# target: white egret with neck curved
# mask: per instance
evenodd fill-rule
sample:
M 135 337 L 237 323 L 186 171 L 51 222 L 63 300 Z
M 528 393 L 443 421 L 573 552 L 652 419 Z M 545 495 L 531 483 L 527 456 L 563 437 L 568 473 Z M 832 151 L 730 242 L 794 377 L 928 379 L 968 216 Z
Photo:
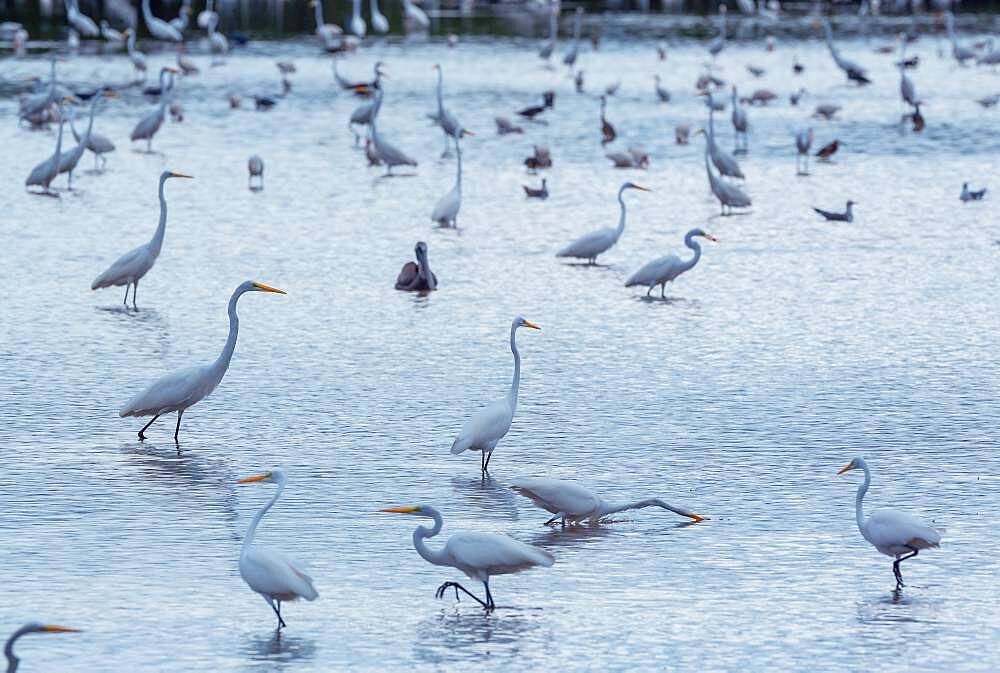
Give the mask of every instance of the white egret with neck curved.
M 591 232 L 581 237 L 558 252 L 556 257 L 586 259 L 590 265 L 596 264 L 597 256 L 604 253 L 617 243 L 624 231 L 626 220 L 626 205 L 623 198 L 624 192 L 629 189 L 634 189 L 649 192 L 649 189 L 630 182 L 624 182 L 618 192 L 618 200 L 620 207 L 620 215 L 617 228 L 606 227 Z
M 277 469 L 239 480 L 238 484 L 261 483 L 274 483 L 278 486 L 271 499 L 255 514 L 242 543 L 239 564 L 241 577 L 252 590 L 262 596 L 277 616 L 278 622 L 277 631 L 286 626 L 281 614 L 281 603 L 302 599 L 314 601 L 319 595 L 310 576 L 303 571 L 303 566 L 272 548 L 253 544 L 257 527 L 263 517 L 279 499 L 287 483 L 285 472 Z
M 138 433 L 140 441 L 145 439 L 145 431 L 163 414 L 177 412 L 177 422 L 173 439 L 177 442 L 182 415 L 187 409 L 211 394 L 222 380 L 229 367 L 236 346 L 239 324 L 236 307 L 239 299 L 244 293 L 257 291 L 282 294 L 287 294 L 282 290 L 249 280 L 237 286 L 228 303 L 229 332 L 224 348 L 216 360 L 209 365 L 191 367 L 173 372 L 162 377 L 127 402 L 119 412 L 120 417 L 154 416 Z
M 55 625 L 49 625 L 37 623 L 28 623 L 13 632 L 11 636 L 7 639 L 4 649 L 4 653 L 8 663 L 7 669 L 7 673 L 16 673 L 20 660 L 14 653 L 13 649 L 16 641 L 25 635 L 33 633 L 79 633 L 79 629 L 72 628 Z
M 520 377 L 521 360 L 516 343 L 516 330 L 522 326 L 536 330 L 542 330 L 539 326 L 519 316 L 513 320 L 510 329 L 510 347 L 514 360 L 514 370 L 512 382 L 508 393 L 503 399 L 495 401 L 478 411 L 467 421 L 452 444 L 451 453 L 456 455 L 468 450 L 482 451 L 481 468 L 483 474 L 487 472 L 490 459 L 497 444 L 509 431 L 517 407 Z
M 137 309 L 136 300 L 138 281 L 144 277 L 153 266 L 161 251 L 164 239 L 167 216 L 167 207 L 164 191 L 165 182 L 171 178 L 182 178 L 193 179 L 190 175 L 163 170 L 159 178 L 159 187 L 160 217 L 158 225 L 151 240 L 122 255 L 107 269 L 94 280 L 91 286 L 92 290 L 108 287 L 115 287 L 124 285 L 126 289 L 123 303 L 127 306 L 129 287 L 133 286 L 133 308 Z
M 528 498 L 537 506 L 555 515 L 544 524 L 549 525 L 561 520 L 563 527 L 567 522 L 576 523 L 586 520 L 593 526 L 612 514 L 624 511 L 649 507 L 659 507 L 690 519 L 695 523 L 703 521 L 703 517 L 686 508 L 671 505 L 658 498 L 652 498 L 628 502 L 610 503 L 588 489 L 570 481 L 548 478 L 519 478 L 512 481 L 511 489 Z
M 700 259 L 702 251 L 700 244 L 694 238 L 699 237 L 715 242 L 719 242 L 717 238 L 699 228 L 694 228 L 687 232 L 684 239 L 684 244 L 695 252 L 692 258 L 684 261 L 678 256 L 673 254 L 660 257 L 649 262 L 631 275 L 626 281 L 625 286 L 647 286 L 647 297 L 653 289 L 656 285 L 661 285 L 661 298 L 665 298 L 665 285 L 695 266 Z
M 893 567 L 897 591 L 904 586 L 899 565 L 902 561 L 915 557 L 922 550 L 940 547 L 941 532 L 915 516 L 897 510 L 887 509 L 876 510 L 866 519 L 863 512 L 863 500 L 871 482 L 871 472 L 864 458 L 856 457 L 837 473 L 842 474 L 854 469 L 862 469 L 865 477 L 863 484 L 858 488 L 856 496 L 856 520 L 858 528 L 864 538 L 881 553 L 894 558 Z
M 381 512 L 408 514 L 433 519 L 434 527 L 418 526 L 413 533 L 413 545 L 419 555 L 431 564 L 456 568 L 470 578 L 483 582 L 486 600 L 481 599 L 457 582 L 446 582 L 439 586 L 435 595 L 440 599 L 449 588 L 455 589 L 456 600 L 460 590 L 475 600 L 488 612 L 492 612 L 496 607 L 490 588 L 490 578 L 495 575 L 518 573 L 536 566 L 551 567 L 555 561 L 554 556 L 546 551 L 503 535 L 491 533 L 457 533 L 451 536 L 442 548 L 435 550 L 426 545 L 425 540 L 439 534 L 443 526 L 443 517 L 437 509 L 428 505 L 385 508 Z

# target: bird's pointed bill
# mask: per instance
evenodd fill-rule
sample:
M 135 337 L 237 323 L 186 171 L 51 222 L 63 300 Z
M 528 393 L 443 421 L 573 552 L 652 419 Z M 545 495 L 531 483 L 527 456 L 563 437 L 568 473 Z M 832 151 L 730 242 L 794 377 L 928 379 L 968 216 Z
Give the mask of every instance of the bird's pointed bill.
M 718 243 L 720 241 L 719 240 L 715 235 L 705 233 L 705 238 L 711 241 Z
M 524 326 L 533 329 L 537 330 L 541 330 L 541 327 L 529 321 L 525 320 L 523 323 Z
M 259 482 L 267 479 L 272 476 L 272 472 L 269 471 L 262 474 L 249 477 L 240 480 L 236 483 L 242 484 Z
M 194 176 L 186 174 L 176 172 L 172 172 L 169 174 L 173 177 L 178 178 L 185 178 L 192 179 L 195 177 Z
M 80 632 L 80 629 L 73 628 L 60 626 L 56 625 L 45 625 L 42 629 L 46 632 L 74 632 L 72 633 Z
M 397 507 L 385 508 L 380 510 L 381 512 L 396 513 L 412 513 L 420 511 L 421 508 L 418 506 L 412 506 L 408 507 Z
M 853 463 L 852 463 L 839 470 L 837 474 L 842 474 L 853 469 L 854 469 L 854 467 Z
M 283 294 L 287 294 L 287 292 L 267 285 L 256 282 L 252 284 L 258 289 L 262 291 Z
M 632 187 L 639 190 L 643 191 L 652 192 L 653 190 L 644 187 L 633 183 Z
M 702 522 L 705 518 L 693 512 L 687 512 L 682 515 L 693 520 L 695 523 Z

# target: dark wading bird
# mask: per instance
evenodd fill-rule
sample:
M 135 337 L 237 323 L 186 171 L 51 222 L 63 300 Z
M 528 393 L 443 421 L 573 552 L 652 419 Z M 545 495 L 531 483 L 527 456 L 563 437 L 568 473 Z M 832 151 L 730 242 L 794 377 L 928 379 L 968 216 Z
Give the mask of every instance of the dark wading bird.
M 8 639 L 5 644 L 4 653 L 8 663 L 7 669 L 7 673 L 16 673 L 19 667 L 20 659 L 15 655 L 13 650 L 15 644 L 18 639 L 27 634 L 36 633 L 74 633 L 81 632 L 77 629 L 53 625 L 45 625 L 37 623 L 28 623 L 16 630 Z
M 546 110 L 554 107 L 554 103 L 555 93 L 552 91 L 547 91 L 543 93 L 543 101 L 542 105 L 530 106 L 522 109 L 517 112 L 518 115 L 532 120 L 537 116 Z
M 814 155 L 822 160 L 827 161 L 839 150 L 840 140 L 835 140 L 820 148 Z
M 395 290 L 423 292 L 436 290 L 438 282 L 436 276 L 430 269 L 428 258 L 428 248 L 426 242 L 420 241 L 414 247 L 416 262 L 408 261 L 402 268 L 396 280 L 395 285 Z
M 252 191 L 258 191 L 263 189 L 264 161 L 257 155 L 252 155 L 248 161 L 248 188 Z M 254 177 L 258 178 L 258 185 L 254 188 L 253 181 Z
M 407 514 L 429 518 L 434 521 L 434 527 L 418 526 L 413 533 L 413 545 L 419 555 L 431 564 L 456 568 L 470 578 L 483 583 L 485 590 L 485 600 L 480 599 L 459 583 L 450 581 L 439 586 L 435 594 L 438 599 L 442 598 L 448 589 L 454 589 L 457 601 L 461 591 L 481 605 L 488 612 L 492 612 L 496 607 L 489 585 L 491 577 L 495 575 L 518 573 L 536 566 L 551 567 L 555 560 L 551 553 L 503 535 L 483 532 L 459 533 L 452 535 L 442 548 L 435 550 L 427 546 L 424 540 L 438 535 L 443 527 L 443 518 L 438 510 L 428 505 L 385 508 L 382 512 Z
M 542 178 L 541 186 L 538 188 L 534 188 L 526 185 L 522 185 L 526 195 L 529 198 L 547 199 L 549 195 L 547 188 L 547 183 L 545 178 Z
M 605 116 L 606 106 L 606 96 L 602 95 L 600 98 L 600 116 L 602 136 L 602 146 L 614 141 L 617 135 L 615 129 L 611 123 L 607 121 Z
M 108 287 L 126 286 L 123 304 L 127 307 L 129 286 L 133 286 L 133 308 L 137 309 L 136 301 L 138 281 L 144 277 L 153 266 L 160 253 L 164 239 L 167 214 L 167 206 L 164 194 L 164 185 L 168 178 L 193 178 L 189 175 L 167 171 L 160 174 L 158 191 L 160 206 L 160 217 L 158 225 L 150 241 L 124 254 L 94 280 L 91 287 L 92 290 Z
M 853 222 L 853 205 L 857 204 L 849 199 L 846 203 L 845 212 L 841 213 L 828 211 L 813 207 L 814 211 L 828 221 L 832 221 Z
M 647 286 L 647 298 L 656 284 L 661 286 L 661 298 L 665 298 L 665 284 L 674 280 L 680 275 L 694 267 L 700 259 L 702 250 L 700 244 L 694 239 L 698 236 L 714 242 L 719 242 L 717 238 L 699 228 L 690 230 L 685 236 L 684 241 L 686 246 L 694 251 L 693 257 L 686 261 L 673 254 L 660 257 L 651 261 L 632 274 L 625 282 L 625 287 L 640 286 Z
M 239 324 L 237 313 L 237 303 L 242 294 L 257 291 L 287 294 L 282 290 L 248 280 L 237 287 L 229 300 L 228 309 L 230 328 L 224 348 L 218 358 L 211 365 L 190 367 L 167 374 L 128 401 L 119 412 L 120 417 L 132 416 L 137 417 L 153 415 L 152 419 L 138 432 L 139 440 L 145 440 L 145 431 L 163 414 L 177 412 L 177 423 L 173 439 L 177 442 L 182 415 L 187 409 L 211 394 L 222 380 L 229 367 L 236 346 Z
M 866 520 L 863 513 L 863 499 L 870 485 L 871 473 L 864 459 L 858 456 L 837 473 L 842 474 L 854 469 L 862 469 L 865 476 L 864 482 L 858 489 L 856 497 L 856 517 L 857 525 L 863 537 L 881 553 L 894 558 L 893 567 L 897 592 L 904 586 L 900 569 L 900 562 L 917 556 L 918 551 L 940 547 L 941 533 L 925 522 L 907 513 L 890 509 L 882 509 L 874 511 Z
M 987 190 L 985 187 L 981 190 L 975 191 L 968 188 L 968 182 L 964 182 L 962 188 L 960 199 L 962 202 L 966 202 L 976 200 L 982 200 Z

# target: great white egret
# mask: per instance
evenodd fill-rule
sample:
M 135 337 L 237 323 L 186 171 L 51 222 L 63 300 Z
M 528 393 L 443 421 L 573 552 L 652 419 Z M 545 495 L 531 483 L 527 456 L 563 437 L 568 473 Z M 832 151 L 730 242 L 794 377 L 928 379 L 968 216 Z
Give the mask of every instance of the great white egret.
M 430 25 L 430 20 L 427 14 L 411 0 L 400 0 L 403 6 L 404 16 L 404 24 L 408 31 L 420 31 L 427 30 Z
M 900 94 L 903 101 L 912 106 L 918 104 L 920 101 L 916 98 L 915 86 L 910 78 L 906 74 L 904 65 L 899 65 L 900 79 Z
M 133 307 L 137 309 L 136 298 L 138 281 L 145 276 L 154 264 L 160 253 L 164 239 L 167 214 L 167 206 L 164 194 L 164 185 L 168 178 L 193 178 L 189 175 L 164 170 L 160 175 L 158 192 L 160 205 L 160 216 L 159 223 L 150 241 L 124 254 L 94 280 L 91 286 L 92 290 L 108 287 L 125 285 L 126 289 L 124 303 L 127 307 L 127 300 L 130 285 L 134 287 L 133 296 Z
M 849 80 L 857 82 L 860 85 L 870 84 L 871 80 L 867 76 L 865 69 L 859 65 L 842 57 L 833 42 L 833 35 L 832 30 L 828 21 L 824 19 L 822 22 L 825 38 L 829 51 L 837 66 L 845 73 Z
M 239 324 L 236 308 L 238 299 L 247 292 L 258 291 L 287 294 L 282 290 L 248 280 L 239 285 L 232 294 L 228 304 L 229 332 L 224 348 L 218 358 L 211 365 L 190 367 L 167 374 L 128 401 L 119 412 L 120 417 L 132 416 L 136 417 L 153 415 L 152 419 L 138 433 L 140 440 L 145 440 L 145 432 L 159 416 L 176 411 L 178 416 L 173 440 L 177 443 L 181 419 L 184 411 L 209 395 L 218 386 L 228 369 L 236 346 Z
M 732 85 L 731 100 L 732 105 L 731 118 L 735 134 L 735 151 L 746 151 L 748 144 L 748 124 L 747 113 L 740 104 L 738 97 L 737 87 Z
M 352 0 L 352 13 L 349 25 L 352 33 L 360 38 L 364 38 L 366 34 L 366 24 L 364 20 L 361 16 L 361 0 Z
M 430 268 L 428 258 L 428 248 L 426 242 L 418 241 L 414 249 L 416 262 L 410 261 L 403 265 L 395 284 L 395 290 L 426 292 L 436 290 L 437 286 L 437 277 Z
M 277 469 L 239 480 L 239 484 L 258 483 L 275 483 L 279 486 L 271 499 L 255 514 L 242 543 L 239 564 L 241 577 L 251 589 L 262 596 L 278 617 L 278 630 L 286 626 L 281 614 L 281 601 L 293 601 L 302 598 L 312 602 L 319 596 L 309 575 L 305 573 L 299 564 L 271 548 L 253 544 L 253 539 L 258 525 L 263 517 L 278 500 L 287 484 L 287 478 L 283 471 Z
M 94 155 L 95 170 L 102 170 L 108 160 L 103 156 L 108 153 L 113 152 L 116 148 L 113 142 L 105 136 L 96 132 L 91 131 L 88 138 L 84 139 L 79 135 L 75 127 L 73 118 L 69 119 L 72 134 L 77 142 L 83 142 L 86 148 L 91 151 Z
M 148 30 L 156 39 L 178 43 L 183 41 L 183 37 L 180 31 L 175 28 L 165 21 L 154 16 L 150 7 L 150 0 L 142 0 L 142 10 L 144 19 Z
M 948 36 L 952 46 L 952 55 L 959 64 L 964 65 L 967 60 L 976 59 L 977 55 L 973 49 L 962 45 L 958 42 L 954 27 L 954 17 L 951 11 L 944 12 L 944 14 Z
M 95 114 L 98 103 L 105 97 L 116 97 L 115 93 L 110 91 L 106 91 L 92 97 L 90 109 L 88 126 L 82 140 L 77 137 L 77 145 L 68 151 L 60 154 L 59 165 L 59 174 L 68 173 L 68 189 L 72 190 L 72 179 L 73 173 L 80 159 L 87 148 L 91 139 Z M 75 137 L 76 135 L 75 129 L 72 129 Z
M 314 15 L 316 24 L 315 35 L 325 49 L 330 50 L 336 47 L 340 37 L 343 33 L 342 29 L 336 24 L 328 24 L 324 22 L 323 15 L 322 0 L 310 0 L 310 5 L 314 10 Z
M 217 17 L 217 14 L 214 10 L 215 0 L 207 0 L 205 8 L 200 12 L 196 18 L 196 22 L 198 26 L 206 30 L 213 16 Z
M 443 104 L 443 72 L 440 64 L 436 64 L 432 67 L 437 73 L 437 86 L 436 93 L 437 97 L 438 109 L 436 114 L 435 121 L 441 128 L 445 136 L 445 148 L 442 156 L 447 156 L 450 148 L 450 138 L 459 139 L 464 135 L 475 135 L 470 131 L 466 130 L 453 114 L 446 109 Z
M 183 0 L 182 5 L 178 13 L 178 16 L 170 20 L 170 25 L 183 34 L 189 26 L 189 19 L 192 12 L 191 5 L 191 0 Z
M 64 633 L 69 632 L 74 633 L 81 632 L 77 629 L 54 625 L 45 625 L 38 623 L 28 623 L 18 629 L 7 639 L 4 650 L 4 653 L 8 663 L 7 669 L 7 673 L 15 673 L 18 668 L 20 660 L 14 653 L 13 649 L 15 644 L 18 639 L 27 634 L 36 633 Z
M 76 0 L 65 0 L 65 6 L 67 14 L 67 19 L 73 28 L 78 32 L 85 37 L 98 37 L 100 34 L 97 24 L 89 17 L 80 12 L 78 4 Z
M 63 112 L 63 102 L 61 101 L 58 106 L 59 114 L 59 127 L 56 146 L 54 153 L 34 167 L 25 182 L 26 187 L 35 186 L 42 186 L 44 195 L 57 196 L 50 188 L 51 182 L 58 176 L 65 116 Z
M 377 0 L 370 0 L 369 4 L 370 6 L 371 24 L 376 33 L 383 34 L 387 33 L 390 29 L 390 25 L 387 18 L 380 11 Z
M 431 220 L 444 227 L 452 227 L 457 228 L 457 216 L 461 208 L 462 194 L 462 155 L 460 143 L 460 139 L 456 136 L 455 143 L 457 159 L 456 174 L 456 180 L 451 190 L 445 194 L 437 201 L 431 214 Z
M 127 39 L 126 43 L 128 55 L 137 73 L 141 73 L 141 77 L 144 82 L 147 72 L 147 65 L 145 55 L 136 48 L 136 30 L 129 28 L 123 32 Z
M 216 30 L 219 20 L 217 14 L 210 19 L 207 29 L 211 53 L 220 56 L 225 56 L 229 50 L 229 46 L 227 38 Z
M 894 558 L 893 568 L 898 590 L 904 586 L 899 566 L 902 561 L 916 556 L 920 550 L 940 547 L 941 534 L 938 530 L 921 520 L 907 513 L 889 509 L 876 510 L 866 520 L 863 513 L 863 499 L 870 485 L 871 473 L 866 461 L 861 457 L 856 457 L 837 473 L 841 474 L 859 468 L 863 470 L 865 478 L 856 495 L 856 517 L 857 525 L 863 537 L 881 553 Z
M 512 382 L 508 394 L 502 399 L 491 403 L 478 411 L 466 422 L 453 443 L 451 453 L 456 455 L 468 450 L 478 450 L 482 452 L 481 468 L 484 473 L 488 471 L 488 465 L 496 444 L 509 432 L 517 405 L 520 377 L 520 357 L 516 342 L 516 330 L 522 326 L 540 331 L 539 326 L 519 316 L 513 320 L 510 329 L 510 347 L 514 360 L 514 370 Z
M 796 133 L 795 140 L 797 155 L 797 173 L 800 175 L 808 175 L 808 167 L 809 153 L 814 137 L 813 128 L 801 129 Z M 805 164 L 804 172 L 802 167 L 803 159 Z
M 727 207 L 731 213 L 733 207 L 739 208 L 752 206 L 751 199 L 740 189 L 712 173 L 709 163 L 709 155 L 708 142 L 706 139 L 706 148 L 704 154 L 704 163 L 707 177 L 712 194 L 716 197 L 720 204 L 721 214 L 726 215 Z M 696 134 L 706 135 L 703 129 L 699 129 Z
M 125 36 L 120 32 L 115 29 L 105 20 L 101 20 L 100 27 L 101 36 L 108 42 L 117 48 L 123 45 L 125 41 Z
M 536 566 L 550 567 L 556 562 L 552 554 L 504 535 L 489 533 L 457 533 L 451 536 L 441 549 L 435 550 L 428 547 L 424 541 L 439 534 L 443 526 L 443 518 L 438 510 L 428 505 L 385 508 L 381 512 L 408 514 L 433 519 L 434 527 L 418 526 L 413 533 L 413 545 L 419 555 L 431 564 L 456 568 L 470 578 L 483 582 L 486 601 L 480 599 L 457 582 L 445 582 L 437 588 L 436 597 L 441 598 L 450 587 L 455 590 L 456 600 L 460 590 L 478 602 L 488 613 L 496 608 L 489 586 L 490 578 L 495 575 L 518 573 Z
M 369 124 L 371 132 L 371 138 L 374 152 L 378 159 L 386 165 L 387 169 L 386 175 L 391 175 L 393 167 L 405 165 L 417 167 L 417 161 L 411 158 L 393 145 L 382 138 L 378 131 L 377 122 L 383 99 L 383 89 L 379 88 L 376 92 L 376 98 Z
M 172 67 L 161 68 L 161 97 L 158 106 L 143 116 L 133 129 L 130 135 L 131 141 L 147 139 L 147 152 L 151 152 L 151 141 L 162 125 L 165 118 L 167 107 L 170 101 L 170 91 L 173 86 L 173 75 L 179 71 Z M 169 75 L 169 83 L 164 83 L 164 75 Z
M 708 152 L 712 162 L 721 175 L 733 178 L 744 179 L 745 177 L 740 168 L 735 158 L 730 154 L 719 147 L 716 141 L 714 131 L 714 111 L 709 109 L 709 123 L 707 129 L 706 137 Z
M 577 7 L 574 14 L 573 35 L 573 41 L 571 49 L 563 58 L 563 63 L 572 69 L 577 59 L 579 51 L 579 42 L 581 33 L 583 9 L 582 7 Z
M 618 201 L 620 205 L 620 215 L 617 228 L 606 227 L 591 232 L 581 237 L 558 252 L 556 257 L 586 259 L 591 264 L 595 264 L 597 256 L 605 252 L 615 245 L 624 231 L 626 220 L 626 205 L 623 198 L 624 192 L 629 189 L 635 189 L 648 192 L 652 190 L 626 181 L 621 186 L 618 192 Z
M 846 202 L 846 207 L 845 212 L 841 213 L 828 211 L 813 207 L 814 211 L 828 221 L 834 221 L 853 222 L 853 213 L 852 209 L 855 204 L 851 199 Z
M 590 490 L 572 482 L 549 478 L 519 478 L 512 481 L 511 489 L 528 498 L 538 507 L 555 515 L 544 524 L 550 525 L 560 520 L 564 527 L 567 521 L 577 523 L 587 519 L 591 525 L 597 524 L 602 519 L 612 514 L 628 510 L 656 506 L 699 522 L 705 518 L 685 508 L 672 506 L 660 499 L 654 498 L 625 503 L 610 504 Z
M 257 191 L 263 189 L 264 161 L 257 155 L 252 155 L 248 161 L 248 188 Z M 255 189 L 253 185 L 253 178 L 258 177 L 258 185 Z
M 694 238 L 701 237 L 714 242 L 719 242 L 717 238 L 699 228 L 693 228 L 685 235 L 684 244 L 695 252 L 690 260 L 684 260 L 673 254 L 657 258 L 648 263 L 632 274 L 625 282 L 625 287 L 638 286 L 647 286 L 647 297 L 656 285 L 661 285 L 661 298 L 665 298 L 665 284 L 674 280 L 680 275 L 694 267 L 700 259 L 702 250 L 700 245 Z

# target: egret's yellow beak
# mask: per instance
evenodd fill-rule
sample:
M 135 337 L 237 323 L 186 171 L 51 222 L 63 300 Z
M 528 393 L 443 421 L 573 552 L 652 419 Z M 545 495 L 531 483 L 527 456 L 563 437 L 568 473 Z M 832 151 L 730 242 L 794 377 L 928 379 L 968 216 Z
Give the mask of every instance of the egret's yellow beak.
M 288 294 L 284 291 L 270 286 L 254 282 L 253 286 L 262 291 L 283 294 Z
M 694 521 L 695 523 L 700 522 L 704 520 L 704 518 L 699 515 L 695 513 L 691 512 L 683 516 L 686 516 Z
M 854 467 L 853 463 L 851 463 L 846 466 L 840 470 L 839 470 L 837 474 L 842 474 L 853 469 L 854 469 Z
M 413 506 L 409 507 L 399 507 L 385 508 L 380 510 L 381 512 L 396 513 L 412 513 L 420 511 L 421 508 L 418 506 Z
M 523 323 L 524 326 L 533 329 L 537 330 L 541 330 L 541 327 L 529 321 L 525 320 Z
M 704 237 L 709 240 L 718 243 L 719 241 L 717 237 L 711 234 L 706 233 Z
M 194 176 L 193 176 L 186 174 L 174 172 L 169 173 L 172 177 L 193 179 Z
M 43 625 L 43 630 L 47 632 L 80 632 L 80 630 L 78 629 L 66 627 L 55 625 Z
M 262 474 L 245 478 L 238 481 L 240 484 L 260 482 L 269 478 L 272 476 L 272 472 L 269 471 Z

